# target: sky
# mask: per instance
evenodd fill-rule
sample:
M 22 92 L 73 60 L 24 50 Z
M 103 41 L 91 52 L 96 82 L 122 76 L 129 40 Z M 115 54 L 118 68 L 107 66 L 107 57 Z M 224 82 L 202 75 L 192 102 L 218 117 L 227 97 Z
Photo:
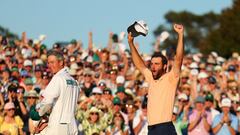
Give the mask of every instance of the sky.
M 212 11 L 216 13 L 221 13 L 221 10 L 232 5 L 232 0 L 84 0 L 10 0 L 1 0 L 0 7 L 0 25 L 19 35 L 26 30 L 28 38 L 37 39 L 41 33 L 48 36 L 44 42 L 50 48 L 57 41 L 69 41 L 73 39 L 81 40 L 86 49 L 88 42 L 88 32 L 92 30 L 94 44 L 98 47 L 105 47 L 107 43 L 109 32 L 118 33 L 123 31 L 126 32 L 128 26 L 139 20 L 144 20 L 147 24 L 149 28 L 149 34 L 145 37 L 140 36 L 135 39 L 140 45 L 140 50 L 146 53 L 150 53 L 152 49 L 151 43 L 154 41 L 153 32 L 157 27 L 158 25 L 166 23 L 164 16 L 168 11 L 181 11 L 186 10 L 200 15 Z M 126 36 L 124 42 L 127 43 Z

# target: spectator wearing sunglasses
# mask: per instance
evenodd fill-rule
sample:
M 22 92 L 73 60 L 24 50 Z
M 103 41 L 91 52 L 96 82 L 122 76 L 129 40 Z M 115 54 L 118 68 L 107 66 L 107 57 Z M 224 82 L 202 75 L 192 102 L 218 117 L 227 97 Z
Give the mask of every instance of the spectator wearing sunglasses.
M 4 107 L 4 116 L 2 117 L 0 117 L 0 133 L 4 134 L 19 135 L 23 135 L 23 126 L 24 124 L 20 116 L 16 115 L 15 112 L 15 106 L 13 102 L 7 102 Z
M 99 110 L 96 106 L 95 108 L 94 106 L 89 109 L 91 110 L 88 110 L 84 116 L 86 116 L 83 119 L 81 124 L 79 128 L 83 131 L 85 135 L 91 135 L 95 133 L 99 133 L 97 134 L 103 133 L 104 129 L 106 128 L 107 124 L 102 118 L 102 114 L 101 110 Z

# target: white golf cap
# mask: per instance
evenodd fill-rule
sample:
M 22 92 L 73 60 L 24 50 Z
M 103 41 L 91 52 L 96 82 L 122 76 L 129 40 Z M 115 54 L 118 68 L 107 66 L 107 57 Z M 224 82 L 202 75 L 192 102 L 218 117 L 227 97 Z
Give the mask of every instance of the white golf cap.
M 92 91 L 92 93 L 102 94 L 103 93 L 101 89 L 98 87 L 94 87 Z
M 190 68 L 194 69 L 192 68 L 198 68 L 198 64 L 196 62 L 192 62 L 190 65 Z
M 119 75 L 118 77 L 117 75 L 116 82 L 118 84 L 124 84 L 125 80 L 124 76 Z
M 134 24 L 132 24 L 132 25 L 128 27 L 127 31 L 129 32 L 127 33 L 131 32 L 133 37 L 135 37 L 141 35 L 146 36 L 148 33 L 148 27 L 146 23 L 142 20 L 134 22 Z
M 198 75 L 198 79 L 203 79 L 208 77 L 208 74 L 205 72 L 200 72 Z
M 178 95 L 178 99 L 181 99 L 188 100 L 188 96 L 184 93 L 182 93 Z
M 221 101 L 221 107 L 231 107 L 231 100 L 228 98 L 223 98 Z
M 31 61 L 27 59 L 27 60 L 24 61 L 23 65 L 26 66 L 32 66 L 32 61 Z
M 141 35 L 146 36 L 148 33 L 148 27 L 146 23 L 142 20 L 139 21 L 138 20 L 134 27 L 138 33 L 139 32 Z

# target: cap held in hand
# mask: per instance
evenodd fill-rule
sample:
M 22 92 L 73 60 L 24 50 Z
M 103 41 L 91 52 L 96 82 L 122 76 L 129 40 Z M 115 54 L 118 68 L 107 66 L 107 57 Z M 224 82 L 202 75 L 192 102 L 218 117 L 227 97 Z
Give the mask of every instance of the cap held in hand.
M 142 20 L 134 22 L 131 26 L 129 26 L 127 30 L 129 34 L 131 32 L 133 37 L 136 37 L 140 35 L 146 36 L 148 33 L 148 27 L 146 23 Z

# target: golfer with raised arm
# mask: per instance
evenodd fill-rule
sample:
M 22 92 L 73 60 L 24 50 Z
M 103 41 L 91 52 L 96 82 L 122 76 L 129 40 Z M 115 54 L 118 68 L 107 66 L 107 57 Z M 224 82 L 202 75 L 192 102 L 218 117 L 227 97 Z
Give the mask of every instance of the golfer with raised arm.
M 173 123 L 171 122 L 173 109 L 174 105 L 176 89 L 177 89 L 180 76 L 180 72 L 183 59 L 184 51 L 183 36 L 184 30 L 183 25 L 178 24 L 174 24 L 173 27 L 176 32 L 177 32 L 178 36 L 178 40 L 176 52 L 172 68 L 167 73 L 167 58 L 160 53 L 156 53 L 152 55 L 150 70 L 146 67 L 134 44 L 134 38 L 131 32 L 129 32 L 128 37 L 128 41 L 130 48 L 132 56 L 133 61 L 136 67 L 144 76 L 146 80 L 149 84 L 148 97 L 148 108 L 147 112 L 148 124 L 149 124 L 148 129 L 148 135 L 175 135 L 177 134 L 174 127 Z

